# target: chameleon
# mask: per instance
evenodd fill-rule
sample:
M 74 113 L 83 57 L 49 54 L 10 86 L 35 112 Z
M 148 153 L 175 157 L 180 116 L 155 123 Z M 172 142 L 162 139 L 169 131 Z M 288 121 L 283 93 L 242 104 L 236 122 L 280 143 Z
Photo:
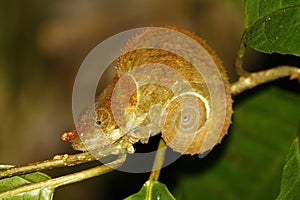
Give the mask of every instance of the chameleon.
M 232 100 L 230 92 L 230 85 L 226 71 L 217 55 L 208 45 L 205 41 L 193 33 L 182 28 L 170 26 L 164 26 L 161 30 L 175 31 L 188 37 L 203 47 L 204 52 L 197 51 L 191 44 L 179 42 L 175 36 L 168 39 L 162 37 L 160 31 L 155 32 L 150 28 L 139 33 L 128 41 L 127 45 L 123 49 L 116 65 L 116 75 L 108 85 L 95 100 L 95 104 L 84 110 L 76 123 L 77 129 L 63 133 L 61 137 L 61 141 L 71 142 L 72 148 L 79 151 L 86 151 L 90 149 L 96 149 L 101 152 L 116 153 L 120 150 L 130 153 L 135 153 L 134 144 L 138 142 L 147 144 L 150 137 L 161 133 L 163 139 L 173 150 L 182 154 L 200 154 L 212 149 L 215 145 L 219 143 L 226 134 L 231 123 L 232 107 Z M 210 95 L 210 87 L 219 87 L 224 90 L 224 96 Z M 208 75 L 200 73 L 194 65 L 196 62 Z M 146 44 L 150 44 L 165 48 L 141 48 Z M 218 74 L 210 74 L 212 67 L 216 66 Z M 223 98 L 219 106 L 215 106 L 214 102 L 218 102 L 218 98 Z M 186 60 L 183 55 L 189 55 L 193 60 Z M 221 120 L 217 119 L 220 115 Z

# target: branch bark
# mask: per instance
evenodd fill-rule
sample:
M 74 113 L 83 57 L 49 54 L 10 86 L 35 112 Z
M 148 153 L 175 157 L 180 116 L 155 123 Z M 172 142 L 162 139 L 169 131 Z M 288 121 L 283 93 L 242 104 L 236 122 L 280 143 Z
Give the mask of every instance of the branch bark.
M 253 88 L 264 83 L 266 83 L 277 79 L 286 77 L 290 77 L 290 79 L 300 78 L 300 68 L 295 67 L 291 66 L 277 66 L 279 67 L 272 68 L 270 69 L 257 72 L 251 73 L 245 77 L 240 77 L 238 81 L 233 83 L 231 86 L 231 91 L 232 95 L 235 95 L 241 93 L 246 90 Z
M 46 169 L 50 169 L 59 167 L 72 166 L 88 162 L 95 160 L 95 159 L 90 153 L 86 152 L 72 155 L 65 154 L 63 155 L 57 155 L 52 159 L 39 162 L 31 163 L 27 165 L 14 167 L 5 170 L 1 170 L 0 173 L 0 178 L 13 176 L 16 175 L 23 174 L 36 171 L 41 171 Z

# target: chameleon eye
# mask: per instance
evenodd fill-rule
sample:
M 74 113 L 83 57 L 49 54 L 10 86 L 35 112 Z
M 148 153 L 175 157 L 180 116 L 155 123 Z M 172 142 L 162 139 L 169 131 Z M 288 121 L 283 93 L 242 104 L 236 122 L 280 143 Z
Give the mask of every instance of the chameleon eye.
M 98 119 L 95 123 L 96 126 L 100 126 L 102 122 L 99 120 Z

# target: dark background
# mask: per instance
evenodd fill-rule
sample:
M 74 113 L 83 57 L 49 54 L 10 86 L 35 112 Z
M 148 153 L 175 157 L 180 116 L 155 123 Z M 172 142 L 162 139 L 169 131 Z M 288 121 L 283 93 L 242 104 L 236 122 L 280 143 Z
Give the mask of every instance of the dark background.
M 75 0 L 55 1 L 51 0 L 37 1 L 39 0 L 13 1 L 0 0 L 0 117 L 0 163 L 18 165 L 50 158 L 57 154 L 74 153 L 69 144 L 60 141 L 60 133 L 73 128 L 71 101 L 72 89 L 76 74 L 82 61 L 93 48 L 108 37 L 128 29 L 153 25 L 171 25 L 180 26 L 194 32 L 206 40 L 224 62 L 232 81 L 237 78 L 233 68 L 236 53 L 243 30 L 243 0 L 164 0 L 129 0 L 125 1 L 117 0 L 85 1 Z M 138 191 L 147 179 L 149 174 L 129 174 L 116 171 L 110 174 L 60 188 L 56 190 L 54 199 L 120 199 Z M 266 56 L 248 50 L 246 65 L 249 70 L 256 70 L 282 63 L 299 63 L 299 60 L 289 56 Z M 202 161 L 195 166 L 190 157 L 185 156 L 171 166 L 163 170 L 169 172 L 160 176 L 170 186 L 176 186 L 175 174 L 182 170 L 193 168 L 203 169 Z M 53 177 L 99 164 L 92 163 L 84 166 L 46 171 Z M 212 156 L 206 162 L 210 163 L 221 154 L 222 147 L 217 147 Z M 104 84 L 113 76 L 112 72 L 104 77 Z M 228 143 L 225 138 L 224 147 Z

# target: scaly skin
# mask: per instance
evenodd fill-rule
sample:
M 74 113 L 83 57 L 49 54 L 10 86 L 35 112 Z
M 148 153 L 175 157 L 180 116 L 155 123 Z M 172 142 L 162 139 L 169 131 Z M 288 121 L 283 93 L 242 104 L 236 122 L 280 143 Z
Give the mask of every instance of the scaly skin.
M 73 150 L 86 151 L 85 145 L 93 149 L 102 149 L 113 144 L 118 149 L 123 149 L 130 153 L 134 152 L 133 144 L 139 141 L 143 143 L 148 143 L 148 138 L 161 132 L 163 133 L 163 138 L 174 150 L 184 154 L 204 153 L 201 147 L 208 127 L 201 128 L 201 126 L 207 126 L 211 123 L 209 114 L 205 107 L 211 107 L 211 101 L 208 88 L 202 76 L 192 64 L 176 54 L 165 50 L 152 48 L 142 49 L 135 49 L 149 40 L 147 29 L 129 41 L 118 61 L 117 69 L 117 75 L 108 86 L 95 101 L 95 112 L 93 107 L 84 111 L 81 115 L 76 125 L 77 129 L 69 132 L 63 133 L 61 137 L 62 141 L 71 141 Z M 173 113 L 184 98 L 194 102 L 193 96 L 196 96 L 196 100 L 197 108 L 202 115 L 197 117 L 199 126 L 194 137 L 188 142 L 189 138 L 185 137 L 180 141 L 188 143 L 190 147 L 186 148 L 181 148 L 182 145 L 177 143 L 172 144 L 172 141 L 175 136 L 176 132 L 173 126 L 180 126 L 181 113 Z M 192 38 L 202 45 L 206 50 L 209 56 L 203 59 L 199 65 L 210 62 L 210 58 L 216 64 L 225 84 L 226 98 L 226 116 L 223 126 L 218 128 L 222 131 L 217 142 L 219 143 L 226 133 L 231 122 L 232 107 L 232 103 L 228 79 L 220 60 L 204 41 L 195 35 L 183 29 L 174 27 L 166 27 L 182 33 Z M 188 51 L 182 53 L 195 54 L 195 57 L 197 53 L 187 46 L 183 46 L 181 51 Z M 151 39 L 149 39 L 154 41 L 160 39 L 153 37 L 150 31 Z M 83 144 L 78 136 L 82 136 Z M 206 103 L 200 102 L 202 98 Z M 171 116 L 175 120 L 170 120 Z

